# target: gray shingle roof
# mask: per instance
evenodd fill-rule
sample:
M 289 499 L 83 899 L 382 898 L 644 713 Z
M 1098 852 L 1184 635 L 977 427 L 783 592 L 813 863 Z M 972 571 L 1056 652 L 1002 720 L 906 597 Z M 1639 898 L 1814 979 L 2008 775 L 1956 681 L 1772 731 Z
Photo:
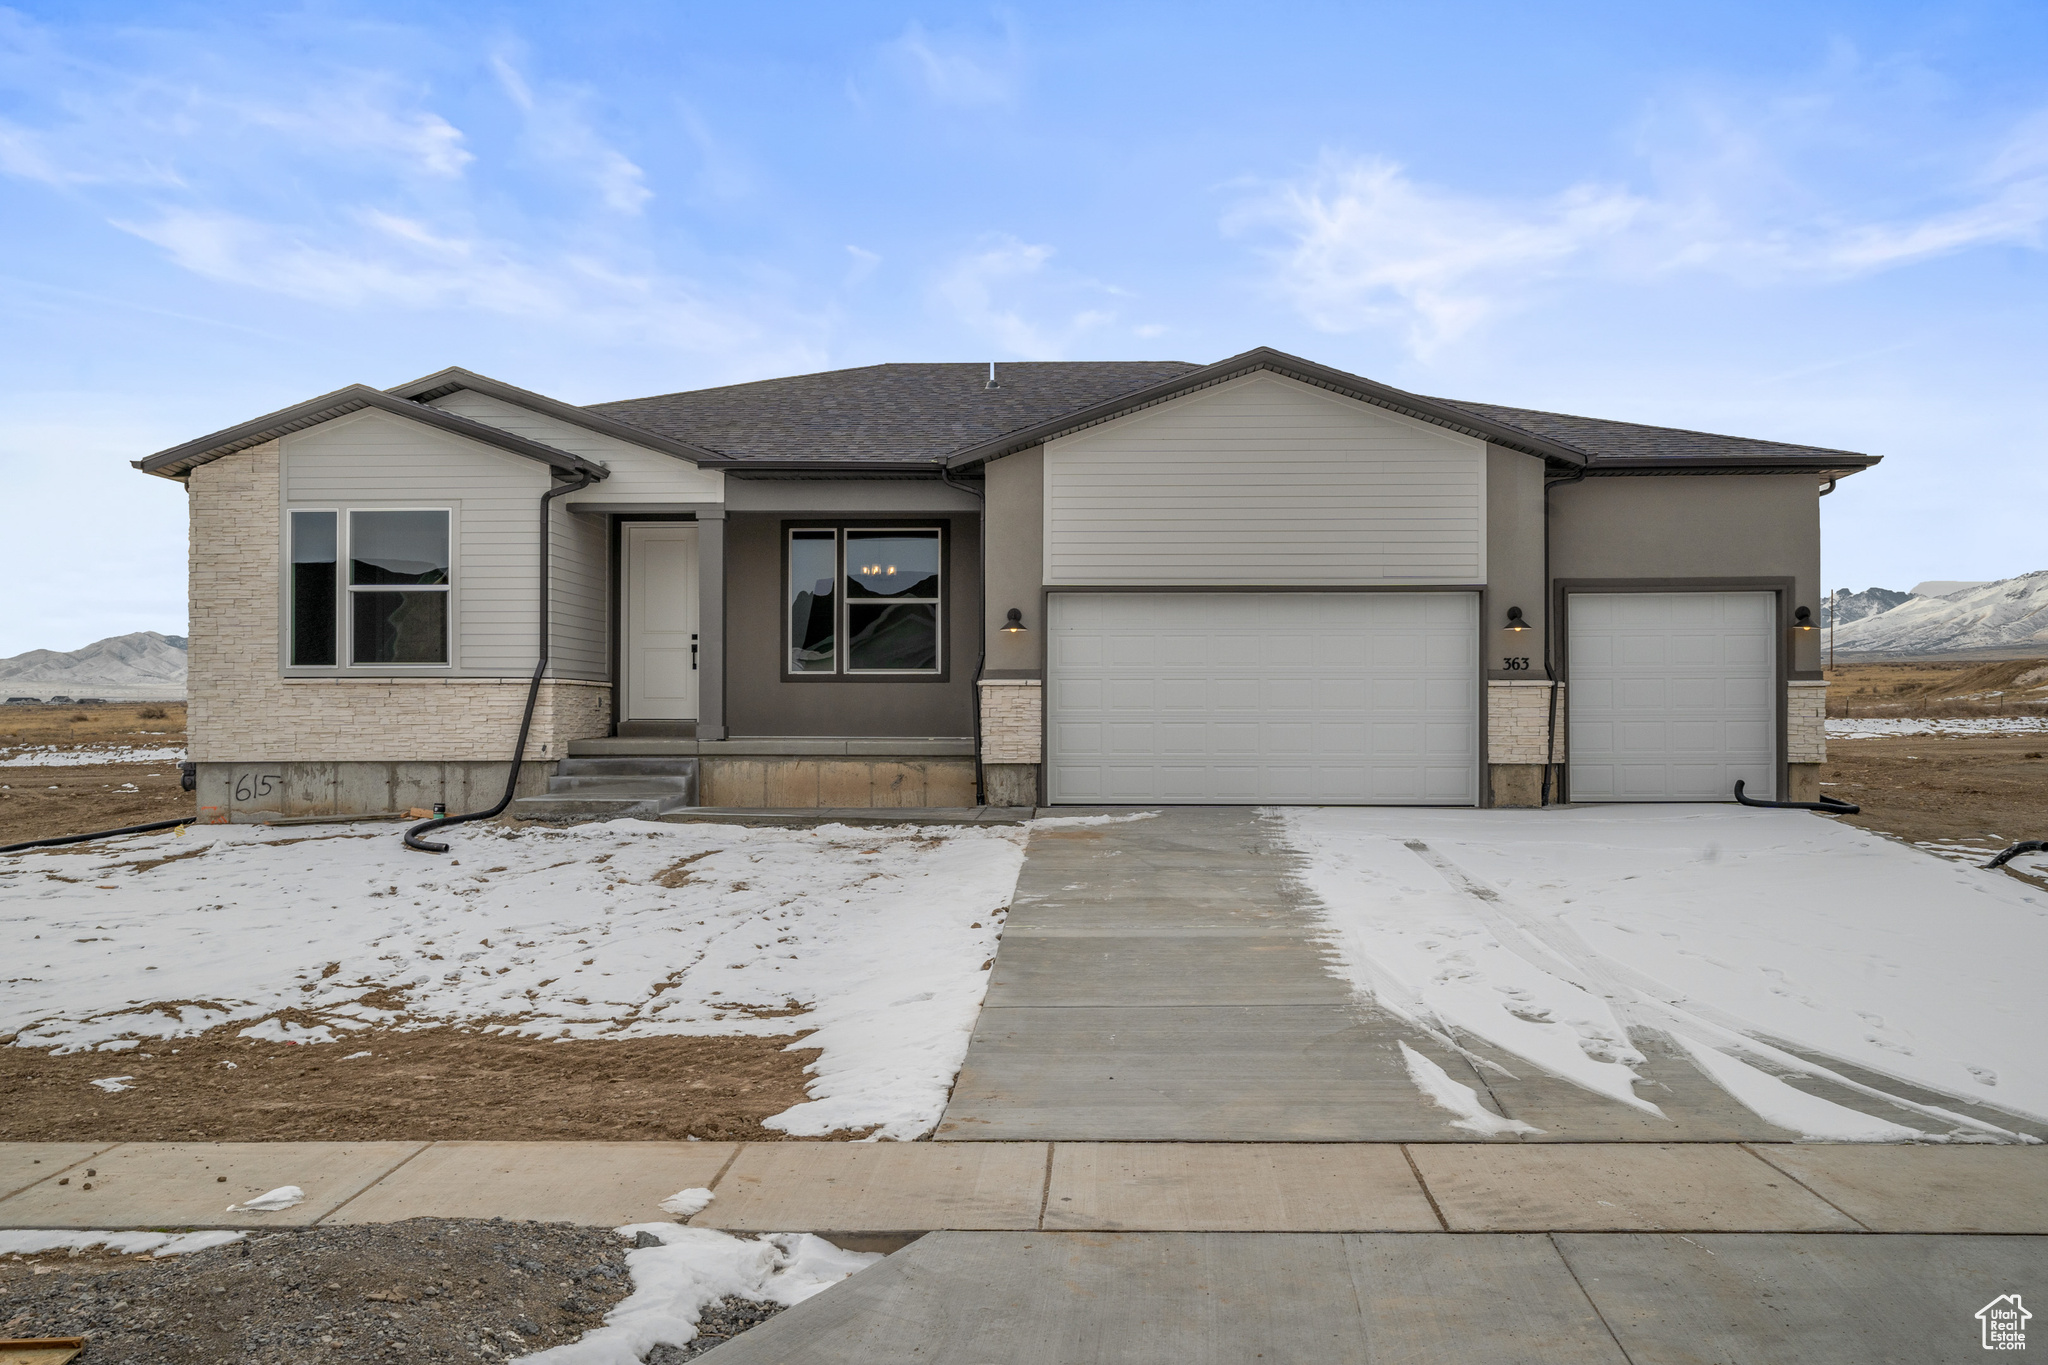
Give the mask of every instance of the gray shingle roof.
M 1557 440 L 1592 457 L 1595 468 L 1619 461 L 1748 462 L 1772 461 L 1807 465 L 1845 460 L 1861 465 L 1872 457 L 1854 452 L 1541 411 L 1451 399 L 1435 399 L 1439 403 L 1492 419 L 1501 424 Z
M 1016 362 L 997 365 L 998 389 L 986 389 L 986 363 L 883 364 L 589 406 L 589 412 L 707 449 L 741 463 L 838 464 L 930 463 L 958 451 L 1202 368 L 1186 362 Z

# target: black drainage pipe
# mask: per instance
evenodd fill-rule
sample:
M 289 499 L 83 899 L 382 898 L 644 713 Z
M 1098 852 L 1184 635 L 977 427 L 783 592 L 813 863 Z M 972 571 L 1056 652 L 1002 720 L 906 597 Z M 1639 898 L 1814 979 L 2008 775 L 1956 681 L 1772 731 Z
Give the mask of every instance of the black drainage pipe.
M 1860 806 L 1825 795 L 1813 803 L 1759 800 L 1746 796 L 1744 792 L 1745 781 L 1737 780 L 1734 787 L 1734 797 L 1738 803 L 1751 807 L 1812 810 L 1832 814 L 1860 814 Z
M 2013 858 L 2020 855 L 2035 852 L 2048 851 L 2048 840 L 2033 840 L 2019 842 L 2001 852 L 1983 866 L 1987 869 L 2000 868 Z
M 158 831 L 196 823 L 191 816 L 83 834 L 62 836 L 11 844 L 0 848 L 0 854 L 93 841 L 107 838 Z
M 531 679 L 505 790 L 498 802 L 488 810 L 447 817 L 438 816 L 407 829 L 402 843 L 412 850 L 439 854 L 449 852 L 448 844 L 419 838 L 421 832 L 467 822 L 490 819 L 502 813 L 514 799 L 539 689 L 550 658 L 549 604 L 551 549 L 551 503 L 554 498 L 583 489 L 598 476 L 583 471 L 576 481 L 552 487 L 541 496 L 540 516 L 538 608 L 539 656 Z

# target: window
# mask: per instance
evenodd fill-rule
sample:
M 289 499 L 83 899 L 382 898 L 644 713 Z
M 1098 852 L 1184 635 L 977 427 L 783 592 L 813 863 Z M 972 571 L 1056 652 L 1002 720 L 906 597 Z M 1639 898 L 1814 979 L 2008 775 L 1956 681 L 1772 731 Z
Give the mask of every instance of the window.
M 290 514 L 290 552 L 289 659 L 292 666 L 333 666 L 337 661 L 337 621 L 336 614 L 338 547 L 337 513 L 333 511 L 295 511 Z
M 349 515 L 349 611 L 352 664 L 435 665 L 448 663 L 449 534 L 447 512 L 442 510 L 351 511 Z
M 791 529 L 788 546 L 789 672 L 852 675 L 940 672 L 941 534 L 937 528 L 815 529 Z

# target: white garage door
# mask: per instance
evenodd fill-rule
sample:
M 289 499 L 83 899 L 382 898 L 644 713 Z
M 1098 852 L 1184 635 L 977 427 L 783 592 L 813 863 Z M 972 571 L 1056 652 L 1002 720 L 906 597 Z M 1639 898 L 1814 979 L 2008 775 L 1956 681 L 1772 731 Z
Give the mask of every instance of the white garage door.
M 1054 803 L 1476 804 L 1479 754 L 1477 596 L 1469 593 L 1057 593 L 1051 598 L 1048 659 L 1048 791 Z
M 1773 594 L 1745 592 L 1575 594 L 1570 597 L 1567 700 L 1570 797 L 1579 801 L 1730 801 L 1735 780 L 1745 780 L 1747 792 L 1771 799 L 1776 789 L 1776 668 Z

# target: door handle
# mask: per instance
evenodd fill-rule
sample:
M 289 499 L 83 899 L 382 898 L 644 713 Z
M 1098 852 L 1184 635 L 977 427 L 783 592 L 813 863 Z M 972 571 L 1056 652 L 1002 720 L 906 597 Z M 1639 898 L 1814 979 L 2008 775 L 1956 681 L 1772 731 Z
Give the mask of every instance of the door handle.
M 695 671 L 698 669 L 698 635 L 693 633 L 691 637 L 691 648 L 692 670 Z

